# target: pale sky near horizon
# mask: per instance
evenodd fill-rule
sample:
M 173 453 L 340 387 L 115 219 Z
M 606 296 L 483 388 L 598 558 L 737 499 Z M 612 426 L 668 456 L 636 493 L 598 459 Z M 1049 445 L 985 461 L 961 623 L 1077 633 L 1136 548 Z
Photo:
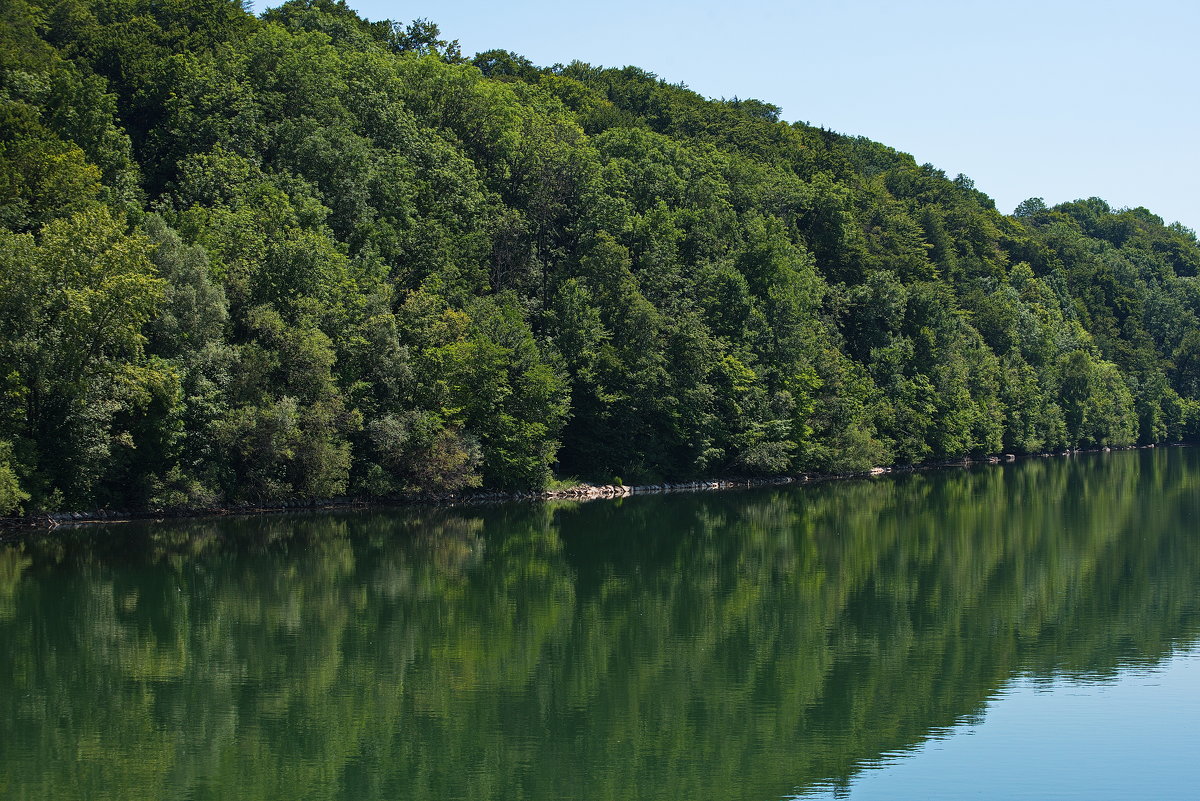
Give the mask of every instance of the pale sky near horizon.
M 429 18 L 468 55 L 495 48 L 516 52 L 541 66 L 578 60 L 605 66 L 635 65 L 709 97 L 752 97 L 781 106 L 783 117 L 882 142 L 954 175 L 965 173 L 1008 214 L 1025 198 L 1039 196 L 1049 204 L 1098 195 L 1115 207 L 1144 206 L 1166 219 L 1200 230 L 1200 111 L 1195 90 L 1200 74 L 1200 4 L 1192 0 L 1145 0 L 1140 4 L 1074 0 L 1011 0 L 1001 3 L 942 0 L 817 2 L 769 0 L 667 2 L 515 0 L 505 3 L 474 0 L 347 0 L 369 20 Z M 279 4 L 255 0 L 256 11 Z

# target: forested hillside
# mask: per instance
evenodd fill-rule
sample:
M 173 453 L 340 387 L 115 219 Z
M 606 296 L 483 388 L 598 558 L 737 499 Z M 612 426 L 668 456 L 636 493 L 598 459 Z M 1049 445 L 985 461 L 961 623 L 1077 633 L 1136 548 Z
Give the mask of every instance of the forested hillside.
M 1034 198 L 1006 217 L 973 185 L 880 144 L 778 119 L 778 109 L 757 100 L 711 101 L 635 68 L 607 69 L 580 63 L 542 68 L 503 50 L 466 57 L 430 23 L 365 22 L 340 1 L 295 0 L 255 18 L 227 0 L 0 0 L 0 510 L 193 507 L 341 495 L 374 496 L 475 487 L 539 488 L 555 475 L 630 482 L 709 475 L 836 471 L 979 454 L 1157 442 L 1194 437 L 1200 425 L 1200 248 L 1193 232 L 1142 209 L 1118 210 L 1095 198 L 1049 208 Z

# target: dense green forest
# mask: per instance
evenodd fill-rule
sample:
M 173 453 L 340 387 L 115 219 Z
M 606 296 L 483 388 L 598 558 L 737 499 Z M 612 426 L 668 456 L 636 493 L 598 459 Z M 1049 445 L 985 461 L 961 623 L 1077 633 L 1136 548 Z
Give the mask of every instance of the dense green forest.
M 631 482 L 710 475 L 845 471 L 977 454 L 1158 442 L 1193 437 L 1200 426 L 1200 248 L 1193 232 L 1142 209 L 1118 210 L 1095 198 L 1050 207 L 1033 198 L 1006 217 L 975 187 L 881 144 L 779 119 L 778 108 L 756 100 L 709 100 L 637 68 L 609 69 L 574 63 L 543 68 L 504 50 L 467 57 L 430 22 L 366 22 L 340 1 L 295 0 L 255 18 L 228 0 L 0 0 L 0 509 L 159 508 L 471 488 L 541 488 L 556 475 Z

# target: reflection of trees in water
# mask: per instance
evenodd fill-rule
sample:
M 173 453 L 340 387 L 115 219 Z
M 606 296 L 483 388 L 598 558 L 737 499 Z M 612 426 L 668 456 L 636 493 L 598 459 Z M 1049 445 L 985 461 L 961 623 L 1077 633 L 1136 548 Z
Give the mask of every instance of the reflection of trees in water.
M 0 550 L 0 640 L 11 669 L 0 670 L 0 768 L 14 797 L 295 797 L 299 798 L 768 797 L 821 778 L 845 778 L 859 762 L 981 710 L 989 693 L 1016 671 L 1108 673 L 1127 660 L 1157 660 L 1195 632 L 1199 555 L 1195 537 L 1182 536 L 1199 509 L 1200 451 L 1170 450 L 843 483 L 792 490 L 639 499 L 618 503 L 264 518 L 82 532 Z

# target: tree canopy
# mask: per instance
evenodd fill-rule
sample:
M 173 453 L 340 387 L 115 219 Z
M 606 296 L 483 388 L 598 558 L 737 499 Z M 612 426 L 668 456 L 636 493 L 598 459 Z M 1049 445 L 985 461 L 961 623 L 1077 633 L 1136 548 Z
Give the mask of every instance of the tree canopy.
M 779 119 L 778 109 L 757 99 L 709 100 L 637 68 L 609 69 L 581 63 L 543 67 L 501 49 L 469 58 L 429 20 L 366 22 L 339 0 L 294 0 L 254 18 L 232 0 L 3 0 L 0 57 L 0 509 L 153 508 L 471 488 L 542 488 L 556 474 L 634 482 L 706 475 L 836 471 L 992 453 L 1151 443 L 1194 437 L 1200 424 L 1200 248 L 1193 232 L 1142 209 L 1115 209 L 1096 197 L 1050 207 L 1035 197 L 1005 216 L 973 185 L 878 143 Z

